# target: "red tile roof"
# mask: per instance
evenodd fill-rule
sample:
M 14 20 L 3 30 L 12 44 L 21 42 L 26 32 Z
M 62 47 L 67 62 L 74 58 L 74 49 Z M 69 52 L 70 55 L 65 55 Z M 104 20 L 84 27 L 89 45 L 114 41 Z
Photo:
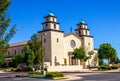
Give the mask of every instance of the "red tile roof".
M 10 48 L 11 47 L 21 46 L 27 44 L 28 41 L 23 41 L 25 42 L 20 42 L 12 44 L 10 44 Z

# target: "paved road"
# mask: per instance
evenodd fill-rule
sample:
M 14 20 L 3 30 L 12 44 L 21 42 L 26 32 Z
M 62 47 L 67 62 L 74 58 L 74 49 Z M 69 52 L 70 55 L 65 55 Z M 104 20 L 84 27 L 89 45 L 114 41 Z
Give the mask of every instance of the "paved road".
M 120 73 L 100 73 L 96 74 L 92 73 L 90 74 L 86 75 L 88 74 L 82 75 L 83 74 L 78 75 L 80 74 L 76 75 L 78 77 L 82 77 L 82 79 L 74 80 L 71 81 L 120 81 Z
M 54 80 L 46 79 L 35 78 L 31 78 L 23 77 L 25 78 L 21 77 L 23 78 L 0 78 L 0 81 L 52 81 Z
M 69 81 L 120 81 L 120 73 L 116 73 L 118 72 L 114 73 L 65 73 L 65 74 L 70 76 L 74 76 L 73 79 L 69 80 L 71 79 L 65 79 L 67 80 L 63 79 L 65 80 L 58 80 L 59 81 L 66 81 L 66 80 Z M 7 77 L 1 77 L 0 80 L 1 81 L 56 81 L 54 80 L 48 79 L 34 78 L 21 77 L 17 78 L 11 76 L 15 75 L 16 74 L 0 74 L 0 76 L 5 76 L 5 75 L 10 76 L 13 78 Z M 77 77 L 77 80 L 74 79 L 74 77 Z

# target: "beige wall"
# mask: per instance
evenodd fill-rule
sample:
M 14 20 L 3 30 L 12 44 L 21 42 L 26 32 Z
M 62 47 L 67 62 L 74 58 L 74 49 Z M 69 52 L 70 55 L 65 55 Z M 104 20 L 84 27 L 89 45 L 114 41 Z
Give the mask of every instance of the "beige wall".
M 42 39 L 42 46 L 43 46 L 45 50 L 45 54 L 44 61 L 47 62 L 51 62 L 51 32 L 50 31 L 46 31 L 46 32 L 39 33 L 39 38 Z M 46 42 L 43 41 L 46 40 Z M 41 36 L 42 34 L 42 38 Z
M 52 66 L 48 67 L 48 71 L 52 71 L 53 72 L 57 71 L 62 72 L 71 72 L 74 71 L 72 72 L 77 71 L 78 72 L 83 70 L 82 67 L 83 66 L 78 66 L 72 65 L 74 66 Z
M 51 50 L 52 58 L 51 56 L 52 60 L 52 66 L 56 65 L 55 64 L 55 59 L 56 61 L 57 62 L 61 64 L 59 65 L 62 65 L 64 60 L 63 56 L 64 54 L 64 46 L 63 33 L 54 31 L 51 31 L 51 40 L 52 38 L 51 43 Z M 57 41 L 58 39 L 58 43 Z
M 75 36 L 71 34 L 71 35 L 64 37 L 64 55 L 63 55 L 63 58 L 66 58 L 67 59 L 67 65 L 69 65 L 69 55 L 68 55 L 68 52 L 72 52 L 75 48 L 79 48 L 81 46 L 81 40 Z M 74 48 L 71 47 L 70 42 L 71 42 L 71 40 L 74 40 L 76 44 L 76 46 Z M 77 63 L 80 64 L 80 63 Z M 78 61 L 79 62 L 79 61 Z
M 11 56 L 15 54 L 15 50 L 16 52 L 16 54 L 21 54 L 23 49 L 24 45 L 22 45 L 18 46 L 10 47 L 8 50 L 8 52 L 6 56 Z

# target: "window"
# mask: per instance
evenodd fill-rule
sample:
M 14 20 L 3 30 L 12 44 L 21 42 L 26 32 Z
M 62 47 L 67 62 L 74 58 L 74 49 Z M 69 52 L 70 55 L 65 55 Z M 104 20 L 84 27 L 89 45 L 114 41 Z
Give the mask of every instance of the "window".
M 44 39 L 44 44 L 46 41 L 46 39 Z
M 79 35 L 81 35 L 81 31 L 79 31 Z
M 16 50 L 14 50 L 14 54 L 16 54 Z
M 86 25 L 84 25 L 84 28 L 86 28 Z
M 24 52 L 23 48 L 21 52 L 23 53 Z
M 68 59 L 64 58 L 64 65 L 67 65 L 67 60 Z
M 45 29 L 48 29 L 48 24 L 46 24 Z
M 79 29 L 81 29 L 81 25 L 79 25 Z
M 71 40 L 70 45 L 73 49 L 76 45 L 75 41 L 73 40 Z
M 59 39 L 57 37 L 57 42 L 59 42 Z
M 89 41 L 88 46 L 90 46 L 90 42 Z
M 54 17 L 53 20 L 54 22 Z
M 87 34 L 87 29 L 86 31 L 86 36 Z
M 54 24 L 54 29 L 56 29 L 56 24 Z
M 10 51 L 8 51 L 8 55 L 10 55 Z
M 46 17 L 46 21 L 49 21 L 48 17 L 47 19 Z

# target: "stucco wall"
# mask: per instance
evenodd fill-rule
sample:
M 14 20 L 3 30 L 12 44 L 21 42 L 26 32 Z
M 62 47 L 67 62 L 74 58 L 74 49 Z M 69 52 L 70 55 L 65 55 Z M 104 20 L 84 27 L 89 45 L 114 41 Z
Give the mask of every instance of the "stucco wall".
M 73 65 L 75 66 L 52 66 L 48 67 L 48 71 L 56 72 L 54 71 L 63 72 L 67 72 L 78 71 L 76 72 L 81 71 L 83 70 L 82 67 L 83 66 L 77 66 Z
M 81 40 L 75 36 L 71 34 L 71 35 L 64 37 L 64 54 L 63 57 L 67 59 L 67 65 L 69 65 L 69 56 L 68 56 L 68 52 L 72 52 L 75 48 L 79 48 L 81 46 Z M 74 40 L 76 44 L 76 46 L 73 48 L 71 47 L 70 42 L 71 42 L 71 40 Z M 79 61 L 78 62 L 79 62 Z M 79 64 L 79 63 L 78 64 Z
M 39 33 L 39 38 L 42 39 L 42 45 L 45 51 L 45 55 L 44 60 L 46 62 L 51 62 L 51 32 L 50 31 L 46 31 L 46 32 Z M 41 36 L 42 34 L 42 38 Z
M 54 31 L 51 31 L 51 40 L 52 38 L 51 43 L 51 55 L 52 53 L 51 57 L 52 61 L 52 66 L 56 65 L 55 64 L 55 62 L 58 62 L 61 66 L 64 62 L 63 63 L 64 59 L 63 57 L 64 53 L 64 48 L 63 44 L 64 46 L 63 33 Z
M 15 54 L 15 52 L 16 50 L 16 54 L 21 54 L 23 49 L 24 45 L 22 45 L 18 46 L 11 47 L 8 49 L 8 53 L 6 55 L 7 57 L 11 56 Z

